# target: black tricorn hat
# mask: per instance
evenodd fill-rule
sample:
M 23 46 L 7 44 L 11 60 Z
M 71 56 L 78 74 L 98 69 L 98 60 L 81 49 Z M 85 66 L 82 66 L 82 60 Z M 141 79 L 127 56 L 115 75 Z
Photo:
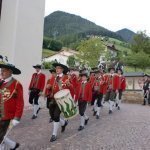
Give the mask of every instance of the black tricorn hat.
M 81 77 L 84 76 L 88 77 L 88 74 L 86 73 L 81 73 L 79 74 Z
M 56 73 L 56 70 L 54 69 L 50 69 L 49 72 L 52 73 Z
M 144 78 L 145 76 L 149 77 L 149 75 L 148 74 L 144 74 Z
M 117 67 L 116 72 L 121 71 L 121 74 L 123 74 L 123 70 L 120 68 L 118 68 Z
M 9 69 L 11 70 L 13 74 L 17 75 L 21 74 L 21 71 L 13 65 L 8 63 L 2 62 L 0 62 L 0 68 L 4 68 Z
M 60 63 L 53 63 L 52 65 L 56 68 L 58 66 L 62 67 L 64 69 L 63 73 L 66 74 L 69 70 L 70 69 L 66 66 Z
M 38 64 L 32 67 L 36 69 L 37 68 L 41 69 L 41 65 Z

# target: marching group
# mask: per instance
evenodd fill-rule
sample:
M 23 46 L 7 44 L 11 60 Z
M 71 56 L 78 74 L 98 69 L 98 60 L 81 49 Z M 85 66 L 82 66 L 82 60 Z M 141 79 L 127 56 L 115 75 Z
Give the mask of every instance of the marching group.
M 74 102 L 78 108 L 80 117 L 80 123 L 78 131 L 84 130 L 84 126 L 88 124 L 89 118 L 85 113 L 88 104 L 93 105 L 93 114 L 98 120 L 100 117 L 101 107 L 103 107 L 103 103 L 107 101 L 109 105 L 109 114 L 113 114 L 113 108 L 116 107 L 119 111 L 123 92 L 126 88 L 126 80 L 124 76 L 121 68 L 116 69 L 113 67 L 109 67 L 107 73 L 101 68 L 92 68 L 89 74 L 86 69 L 80 70 L 75 69 L 77 68 L 69 68 L 63 64 L 57 63 L 53 64 L 54 69 L 50 69 L 50 76 L 45 85 L 46 75 L 41 71 L 41 65 L 32 66 L 37 70 L 32 76 L 31 81 L 29 87 L 29 102 L 33 107 L 33 115 L 31 119 L 37 119 L 38 114 L 41 108 L 38 101 L 40 96 L 44 96 L 47 100 L 47 107 L 49 110 L 50 118 L 50 122 L 53 122 L 53 131 L 49 142 L 53 142 L 57 140 L 57 133 L 60 125 L 61 127 L 61 132 L 64 132 L 66 127 L 68 124 L 68 120 L 60 115 L 62 111 L 57 102 L 55 98 L 55 94 L 64 89 L 68 89 L 72 98 Z M 0 141 L 1 145 L 5 144 L 9 146 L 11 150 L 15 150 L 19 147 L 19 143 L 13 141 L 6 136 L 10 125 L 15 126 L 19 124 L 23 111 L 24 104 L 23 95 L 23 89 L 21 84 L 17 80 L 12 77 L 12 74 L 19 74 L 22 72 L 14 66 L 5 62 L 1 62 L 0 65 L 1 70 L 0 89 Z

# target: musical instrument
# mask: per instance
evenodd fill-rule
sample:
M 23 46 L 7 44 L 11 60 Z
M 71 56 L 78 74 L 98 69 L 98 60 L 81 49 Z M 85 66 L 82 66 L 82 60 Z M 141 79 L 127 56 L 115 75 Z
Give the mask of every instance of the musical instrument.
M 64 118 L 69 119 L 73 118 L 74 117 L 78 114 L 78 109 L 74 101 L 74 100 L 71 95 L 69 90 L 68 89 L 65 89 L 61 90 L 54 95 L 54 100 L 55 98 L 56 102 L 58 105 L 60 109 L 63 114 Z

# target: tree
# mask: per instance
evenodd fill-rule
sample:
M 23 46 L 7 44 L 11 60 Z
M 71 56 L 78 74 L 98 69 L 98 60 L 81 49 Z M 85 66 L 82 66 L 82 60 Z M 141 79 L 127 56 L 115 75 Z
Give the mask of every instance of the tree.
M 69 57 L 67 61 L 68 66 L 71 67 L 75 67 L 76 61 L 74 56 L 69 56 Z
M 98 65 L 99 60 L 101 52 L 105 49 L 103 44 L 100 39 L 91 39 L 83 41 L 82 41 L 77 48 L 77 49 L 79 52 L 79 54 L 77 56 L 79 59 L 83 61 L 83 63 L 85 63 L 89 65 L 90 67 L 94 67 Z
M 147 56 L 147 54 L 143 52 L 139 52 L 137 53 L 133 52 L 133 53 L 126 57 L 124 61 L 125 64 L 127 65 L 135 68 L 135 72 L 136 70 L 136 68 L 141 68 L 143 71 L 150 66 L 150 58 L 148 54 Z
M 146 31 L 143 32 L 141 31 L 137 33 L 134 37 L 134 39 L 131 45 L 131 47 L 132 51 L 136 53 L 140 52 L 144 52 L 150 55 L 150 38 L 149 38 L 147 34 L 146 36 Z
M 50 49 L 56 51 L 58 51 L 62 49 L 62 43 L 60 41 L 52 40 L 51 39 L 50 45 Z

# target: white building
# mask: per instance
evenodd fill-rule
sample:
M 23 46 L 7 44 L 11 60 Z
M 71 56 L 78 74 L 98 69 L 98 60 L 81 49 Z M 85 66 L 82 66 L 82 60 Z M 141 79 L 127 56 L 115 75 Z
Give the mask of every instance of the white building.
M 63 50 L 49 57 L 43 59 L 44 62 L 49 62 L 57 60 L 57 62 L 61 63 L 65 65 L 67 65 L 67 61 L 69 57 L 70 56 L 74 56 L 78 53 L 72 50 Z
M 43 32 L 44 17 L 45 5 L 45 0 L 0 0 L 1 7 L 0 28 L 0 55 L 7 56 L 10 63 L 12 63 L 18 67 L 21 70 L 22 74 L 18 76 L 16 76 L 23 85 L 25 93 L 24 92 L 25 98 L 25 100 L 28 101 L 28 93 L 27 95 L 28 88 L 32 73 L 34 72 L 34 70 L 32 66 L 41 63 L 42 54 Z

